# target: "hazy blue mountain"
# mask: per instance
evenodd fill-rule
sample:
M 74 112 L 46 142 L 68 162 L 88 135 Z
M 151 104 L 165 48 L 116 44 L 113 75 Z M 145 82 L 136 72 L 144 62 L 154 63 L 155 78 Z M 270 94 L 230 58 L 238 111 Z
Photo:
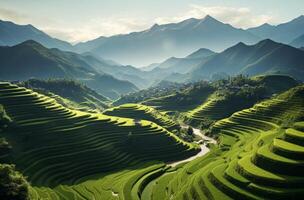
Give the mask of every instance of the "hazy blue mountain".
M 214 56 L 207 61 L 197 66 L 191 73 L 193 79 L 199 79 L 203 78 L 210 79 L 214 74 L 223 73 L 230 75 L 243 74 L 253 75 L 266 74 L 287 74 L 299 79 L 304 80 L 304 52 L 296 48 L 280 43 L 275 42 L 271 40 L 267 39 L 253 45 L 247 45 L 243 43 L 239 43 Z
M 151 71 L 147 72 L 149 75 L 149 77 L 153 78 L 155 84 L 163 80 L 173 82 L 186 82 L 190 79 L 188 73 L 193 70 L 196 66 L 206 61 L 216 54 L 216 53 L 208 49 L 207 49 L 202 48 L 198 50 L 183 58 L 180 58 L 172 57 L 168 59 L 161 63 L 155 65 Z
M 97 70 L 92 66 L 87 57 L 75 53 L 62 51 L 58 49 L 49 49 L 32 40 L 30 40 L 11 47 L 6 46 L 4 47 L 0 47 L 0 79 L 5 80 L 26 80 L 30 78 L 40 78 L 44 79 L 53 78 L 61 78 L 76 79 L 86 84 L 100 93 L 111 98 L 118 98 L 120 94 L 136 91 L 138 87 L 127 81 L 119 80 L 110 75 Z
M 282 42 L 288 44 L 294 40 L 296 38 L 304 34 L 304 15 L 302 15 L 288 22 L 280 24 L 276 26 L 265 24 L 262 25 L 257 27 L 247 29 L 247 32 L 248 31 L 264 39 L 271 39 L 278 42 Z
M 85 54 L 84 58 L 88 64 L 89 63 L 96 71 L 109 74 L 117 78 L 122 80 L 126 80 L 134 84 L 138 87 L 141 88 L 145 88 L 149 82 L 149 81 L 145 79 L 146 73 L 142 71 L 142 70 L 129 65 L 124 66 L 113 61 L 95 57 L 96 56 L 89 54 Z
M 187 56 L 186 58 L 192 58 L 190 59 L 200 58 L 204 58 L 215 54 L 215 52 L 205 48 L 201 48 L 196 51 Z
M 161 25 L 155 24 L 150 29 L 139 32 L 134 32 L 129 34 L 117 35 L 111 37 L 98 39 L 96 41 L 100 45 L 96 48 L 91 49 L 87 47 L 91 46 L 96 40 L 89 41 L 87 46 L 83 48 L 82 51 L 90 51 L 105 58 L 117 61 L 124 64 L 131 64 L 137 66 L 149 65 L 147 64 L 158 62 L 172 56 L 179 57 L 183 57 L 202 47 L 217 51 L 222 50 L 241 41 L 248 43 L 254 43 L 258 41 L 258 37 L 242 29 L 238 29 L 228 24 L 225 24 L 209 16 L 202 19 L 197 19 L 191 18 L 178 23 L 174 23 Z M 86 46 L 83 42 L 82 46 Z
M 154 63 L 150 64 L 146 66 L 139 68 L 143 71 L 150 71 L 157 67 L 160 63 Z
M 195 67 L 199 64 L 206 60 L 208 60 L 211 56 L 216 54 L 216 53 L 208 49 L 206 49 L 202 48 L 198 50 L 183 58 L 180 58 L 172 57 L 159 64 L 155 66 L 151 73 L 157 73 L 161 74 L 158 76 L 168 77 L 172 75 L 170 74 L 185 74 L 189 72 Z
M 104 43 L 107 39 L 107 37 L 99 36 L 101 37 L 96 38 L 96 39 L 85 42 L 81 42 L 76 44 L 75 46 L 74 44 L 74 50 L 78 52 L 89 52 L 93 49 L 97 48 Z
M 298 47 L 296 48 L 304 47 L 304 34 L 295 39 L 290 43 L 291 46 Z
M 19 25 L 12 22 L 0 20 L 0 46 L 12 46 L 23 42 L 27 40 L 34 40 L 49 48 L 58 48 L 64 50 L 72 50 L 73 46 L 67 42 L 54 38 L 53 38 L 31 25 Z

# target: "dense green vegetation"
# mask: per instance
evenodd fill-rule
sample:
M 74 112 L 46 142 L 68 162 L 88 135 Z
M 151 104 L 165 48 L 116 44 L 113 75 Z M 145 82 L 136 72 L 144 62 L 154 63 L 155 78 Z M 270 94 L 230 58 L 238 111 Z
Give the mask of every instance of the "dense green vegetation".
M 153 98 L 161 97 L 169 95 L 184 89 L 190 86 L 192 84 L 182 84 L 171 82 L 165 81 L 161 81 L 161 82 L 154 86 L 147 88 L 149 89 L 144 89 L 139 91 L 130 93 L 125 95 L 123 95 L 117 100 L 113 102 L 113 105 L 118 106 L 116 105 L 121 105 L 127 103 L 137 103 Z
M 67 107 L 76 107 L 77 109 L 94 110 L 96 109 L 100 111 L 105 109 L 109 107 L 110 100 L 107 98 L 97 93 L 83 84 L 79 82 L 73 80 L 63 79 L 52 79 L 46 80 L 30 79 L 30 80 L 19 83 L 19 85 L 28 88 L 56 99 L 62 104 L 63 104 Z M 66 99 L 72 102 L 65 101 L 65 99 Z M 59 97 L 65 98 L 63 99 Z
M 162 96 L 163 97 L 151 98 L 146 100 L 142 102 L 143 104 L 156 107 L 158 109 L 164 111 L 186 111 L 194 108 L 204 102 L 213 91 L 214 93 L 214 87 L 207 82 L 203 81 L 199 82 L 198 82 L 191 84 L 190 84 L 185 88 L 180 91 L 177 91 L 168 95 Z
M 29 185 L 28 183 L 21 173 L 15 170 L 15 166 L 14 165 L 0 164 L 0 199 L 5 200 L 28 200 L 29 198 Z
M 25 200 L 29 199 L 29 184 L 20 172 L 16 171 L 15 166 L 13 165 L 4 164 L 0 162 L 0 199 L 7 200 Z M 10 151 L 12 147 L 11 146 L 7 141 L 6 138 L 2 137 L 2 132 L 6 130 L 11 123 L 12 122 L 10 118 L 7 114 L 3 106 L 0 103 L 0 159 L 1 159 L 7 155 Z

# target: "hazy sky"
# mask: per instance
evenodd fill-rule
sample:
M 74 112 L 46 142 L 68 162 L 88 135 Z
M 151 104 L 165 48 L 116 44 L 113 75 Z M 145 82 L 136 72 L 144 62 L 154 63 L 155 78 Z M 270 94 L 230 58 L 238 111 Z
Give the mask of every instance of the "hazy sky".
M 40 29 L 55 37 L 72 42 L 85 41 L 101 36 L 107 36 L 116 34 L 142 30 L 150 27 L 155 23 L 161 24 L 171 22 L 176 22 L 190 17 L 201 18 L 208 14 L 224 22 L 229 23 L 237 27 L 244 28 L 260 25 L 266 22 L 275 24 L 288 21 L 300 15 L 304 14 L 304 0 L 106 0 L 4 0 L 0 0 L 0 19 L 5 20 L 13 21 L 20 24 L 31 24 Z

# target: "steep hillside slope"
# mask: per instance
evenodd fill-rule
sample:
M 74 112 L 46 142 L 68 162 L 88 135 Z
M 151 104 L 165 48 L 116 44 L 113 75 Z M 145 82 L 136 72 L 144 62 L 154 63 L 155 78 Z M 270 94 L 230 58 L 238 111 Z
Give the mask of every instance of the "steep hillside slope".
M 120 94 L 136 91 L 137 89 L 135 85 L 127 81 L 119 80 L 107 74 L 96 71 L 87 61 L 85 57 L 71 52 L 66 52 L 55 49 L 49 49 L 34 41 L 30 40 L 12 47 L 0 47 L 0 63 L 2 67 L 0 69 L 0 79 L 5 80 L 26 80 L 32 78 L 40 78 L 44 79 L 51 78 L 65 78 L 76 79 L 84 83 L 104 95 L 111 98 L 118 98 Z
M 158 125 L 149 121 L 142 120 L 135 124 L 132 119 L 112 117 L 101 114 L 90 114 L 68 109 L 58 104 L 55 100 L 27 89 L 6 83 L 0 83 L 0 102 L 4 107 L 7 113 L 13 121 L 13 125 L 0 135 L 4 137 L 13 145 L 12 150 L 6 155 L 1 157 L 1 161 L 4 161 L 16 164 L 17 168 L 26 175 L 33 186 L 38 187 L 55 187 L 61 184 L 65 184 L 69 185 L 81 182 L 90 179 L 90 176 L 126 168 L 144 163 L 148 161 L 169 161 L 181 159 L 194 154 L 198 151 L 192 145 L 181 140 L 165 129 Z

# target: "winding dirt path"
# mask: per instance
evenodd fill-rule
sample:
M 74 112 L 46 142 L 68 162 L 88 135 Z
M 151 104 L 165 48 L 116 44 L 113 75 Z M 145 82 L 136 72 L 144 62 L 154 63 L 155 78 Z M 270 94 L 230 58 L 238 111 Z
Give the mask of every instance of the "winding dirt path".
M 186 159 L 178 161 L 171 163 L 168 164 L 168 166 L 175 167 L 177 165 L 182 163 L 191 161 L 195 159 L 204 155 L 210 151 L 208 147 L 207 148 L 207 143 L 211 143 L 216 144 L 216 140 L 213 139 L 213 138 L 203 135 L 200 129 L 193 128 L 193 134 L 200 136 L 203 139 L 199 141 L 196 143 L 201 143 L 200 147 L 201 149 L 201 151 L 197 154 Z M 190 126 L 182 126 L 182 128 L 187 128 Z M 205 140 L 207 140 L 207 142 L 202 142 Z

